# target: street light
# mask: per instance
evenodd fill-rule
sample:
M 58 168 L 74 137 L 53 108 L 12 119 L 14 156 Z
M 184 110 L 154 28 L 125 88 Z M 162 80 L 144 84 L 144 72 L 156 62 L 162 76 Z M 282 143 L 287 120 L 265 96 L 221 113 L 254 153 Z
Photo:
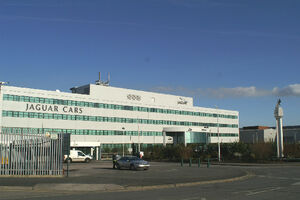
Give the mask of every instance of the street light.
M 222 161 L 221 160 L 220 156 L 221 158 L 221 153 L 220 150 L 221 152 L 220 147 L 220 141 L 219 126 L 219 119 L 218 115 L 219 117 L 218 108 L 219 107 L 215 106 L 217 110 L 217 127 L 218 141 L 218 162 Z
M 138 152 L 140 152 L 140 134 L 139 123 L 138 126 Z M 138 120 L 138 122 L 139 122 L 139 121 Z
M 191 138 L 191 134 L 192 130 L 190 127 L 188 130 L 189 134 L 188 132 L 189 136 L 189 138 Z M 186 133 L 184 135 L 184 145 L 187 146 L 186 139 L 185 137 Z M 190 140 L 189 142 L 191 142 Z
M 122 139 L 123 147 L 123 158 L 124 156 L 124 137 L 125 127 L 122 127 L 123 133 Z

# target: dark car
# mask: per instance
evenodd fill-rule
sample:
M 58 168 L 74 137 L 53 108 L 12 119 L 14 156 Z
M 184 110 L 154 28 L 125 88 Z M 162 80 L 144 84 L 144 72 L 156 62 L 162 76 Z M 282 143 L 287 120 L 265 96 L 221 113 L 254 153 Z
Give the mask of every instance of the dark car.
M 149 162 L 146 161 L 139 158 L 135 156 L 124 156 L 126 157 L 121 157 L 120 159 L 116 161 L 116 166 L 118 169 L 125 168 L 133 170 L 142 169 L 146 170 L 149 169 L 150 165 Z

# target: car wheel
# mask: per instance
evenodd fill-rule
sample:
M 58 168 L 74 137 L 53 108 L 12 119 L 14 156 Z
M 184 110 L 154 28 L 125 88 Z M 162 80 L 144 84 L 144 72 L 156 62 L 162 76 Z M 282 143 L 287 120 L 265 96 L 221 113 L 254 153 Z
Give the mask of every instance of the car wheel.
M 131 165 L 130 166 L 131 171 L 132 170 L 136 170 L 135 166 L 133 164 Z
M 72 163 L 72 159 L 70 158 L 69 158 L 65 161 L 68 163 Z
M 88 158 L 86 158 L 85 161 L 87 163 L 89 163 L 91 160 Z
M 116 164 L 117 169 L 119 169 L 120 171 L 121 168 L 119 164 Z

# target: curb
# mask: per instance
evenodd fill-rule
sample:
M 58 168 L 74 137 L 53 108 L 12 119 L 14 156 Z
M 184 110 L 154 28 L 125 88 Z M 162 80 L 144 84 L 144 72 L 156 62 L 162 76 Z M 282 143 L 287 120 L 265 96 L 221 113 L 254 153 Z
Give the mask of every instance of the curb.
M 300 163 L 296 163 L 292 164 L 288 163 L 272 163 L 274 164 L 266 163 L 216 163 L 212 162 L 211 165 L 220 166 L 232 166 L 249 167 L 285 167 L 296 166 L 300 166 Z
M 246 175 L 241 176 L 232 178 L 213 180 L 182 183 L 168 184 L 157 185 L 145 186 L 124 186 L 112 184 L 75 184 L 71 183 L 63 184 L 38 184 L 34 186 L 0 186 L 0 191 L 22 191 L 53 192 L 63 192 L 61 193 L 70 192 L 120 192 L 139 191 L 143 191 L 161 189 L 178 188 L 182 187 L 186 187 L 211 184 L 225 183 L 243 180 L 253 177 L 255 174 L 246 170 Z
M 132 186 L 126 187 L 126 190 L 129 191 L 141 191 L 158 189 L 177 188 L 181 187 L 185 187 L 201 185 L 213 184 L 220 183 L 224 183 L 236 181 L 244 180 L 252 177 L 256 175 L 255 174 L 251 172 L 247 171 L 245 175 L 238 177 L 231 178 L 225 179 L 214 180 L 206 181 L 191 182 L 185 183 L 168 184 L 149 186 Z
M 38 184 L 32 187 L 33 190 L 38 191 L 48 191 L 67 192 L 83 192 L 102 191 L 119 191 L 124 190 L 124 187 L 120 185 L 112 184 L 84 184 L 66 183 L 62 183 L 58 184 Z

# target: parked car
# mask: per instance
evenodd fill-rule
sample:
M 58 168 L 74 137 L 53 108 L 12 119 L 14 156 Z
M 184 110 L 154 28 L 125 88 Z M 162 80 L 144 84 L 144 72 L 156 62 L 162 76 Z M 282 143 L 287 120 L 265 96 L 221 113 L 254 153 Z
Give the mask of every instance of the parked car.
M 85 162 L 87 163 L 91 161 L 92 159 L 93 158 L 89 155 L 84 154 L 82 151 L 78 150 L 70 150 L 70 154 L 68 159 L 67 155 L 64 155 L 64 161 L 67 162 Z
M 150 166 L 149 162 L 146 161 L 139 158 L 135 156 L 124 156 L 126 157 L 121 157 L 120 159 L 116 161 L 116 166 L 118 169 L 125 168 L 133 170 L 144 169 L 144 170 L 148 170 Z

